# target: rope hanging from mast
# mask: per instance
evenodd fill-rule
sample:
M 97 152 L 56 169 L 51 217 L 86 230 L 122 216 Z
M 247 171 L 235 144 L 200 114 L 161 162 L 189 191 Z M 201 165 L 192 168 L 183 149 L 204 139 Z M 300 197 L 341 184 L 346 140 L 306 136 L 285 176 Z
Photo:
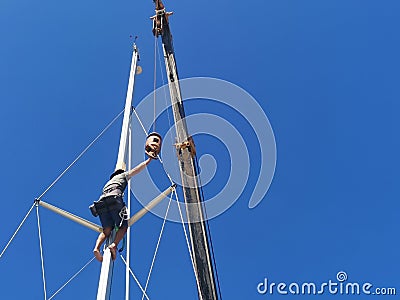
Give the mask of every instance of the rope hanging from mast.
M 122 114 L 125 111 L 123 110 L 106 126 L 94 140 L 83 150 L 67 168 L 58 176 L 42 194 L 39 197 L 35 198 L 40 200 L 48 191 L 49 191 L 74 164 L 91 148 L 94 144 L 115 122 Z
M 153 121 L 153 132 L 157 131 L 156 130 L 156 91 L 157 73 L 157 38 L 155 35 L 154 40 L 154 73 L 153 92 L 153 104 L 154 108 Z
M 37 220 L 38 232 L 39 240 L 40 256 L 41 262 L 42 276 L 44 295 L 44 299 L 47 300 L 46 281 L 44 263 L 43 250 L 42 243 L 41 228 L 40 223 L 39 208 L 37 204 L 36 207 Z
M 139 281 L 131 269 L 127 264 L 127 263 L 122 254 L 120 254 L 120 256 L 122 260 L 126 266 L 129 270 L 129 272 L 142 292 L 143 292 L 147 300 L 150 300 L 140 283 Z
M 71 278 L 67 280 L 67 282 L 60 287 L 52 296 L 47 299 L 47 300 L 51 300 L 52 299 L 60 292 L 74 279 L 92 262 L 95 258 L 96 257 L 92 257 L 81 269 L 74 274 Z
M 157 242 L 156 248 L 154 253 L 150 268 L 148 274 L 144 289 L 143 295 L 141 300 L 144 300 L 145 294 L 146 291 L 149 283 L 153 268 L 156 258 L 161 240 L 164 230 L 167 218 L 172 200 L 172 196 L 170 196 L 170 200 L 169 200 L 165 215 L 164 217 L 162 226 L 160 232 Z
M 27 218 L 30 214 L 34 207 L 35 207 L 36 203 L 33 203 L 33 204 L 26 215 L 25 216 L 21 222 L 12 236 L 8 242 L 5 247 L 0 254 L 0 258 L 1 258 L 13 240 L 19 231 L 22 226 L 25 222 Z

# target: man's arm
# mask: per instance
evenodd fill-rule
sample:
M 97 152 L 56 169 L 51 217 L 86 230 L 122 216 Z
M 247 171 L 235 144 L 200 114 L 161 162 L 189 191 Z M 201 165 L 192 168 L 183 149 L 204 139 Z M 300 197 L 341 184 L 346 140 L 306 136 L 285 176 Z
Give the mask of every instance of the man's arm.
M 128 180 L 133 176 L 139 173 L 149 164 L 152 159 L 153 158 L 148 158 L 148 159 L 139 164 L 128 172 L 127 178 Z

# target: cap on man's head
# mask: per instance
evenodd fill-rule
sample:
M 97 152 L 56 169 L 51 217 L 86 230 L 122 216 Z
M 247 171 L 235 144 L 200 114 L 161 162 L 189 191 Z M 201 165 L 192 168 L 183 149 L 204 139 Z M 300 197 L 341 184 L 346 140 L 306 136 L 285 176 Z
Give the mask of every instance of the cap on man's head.
M 126 171 L 122 169 L 118 169 L 114 171 L 110 176 L 110 180 L 115 176 L 119 174 L 121 174 L 125 172 Z

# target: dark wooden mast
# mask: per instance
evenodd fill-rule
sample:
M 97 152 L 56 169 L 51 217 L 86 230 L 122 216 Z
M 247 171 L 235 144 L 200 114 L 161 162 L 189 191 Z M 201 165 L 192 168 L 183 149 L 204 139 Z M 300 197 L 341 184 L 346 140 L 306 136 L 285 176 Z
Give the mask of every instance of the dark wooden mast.
M 215 279 L 214 266 L 212 261 L 203 208 L 201 187 L 199 183 L 197 166 L 196 161 L 196 153 L 193 138 L 189 135 L 185 118 L 184 104 L 182 99 L 173 45 L 172 37 L 169 25 L 169 18 L 172 13 L 166 11 L 164 6 L 161 0 L 153 0 L 155 4 L 156 15 L 152 17 L 153 21 L 153 33 L 156 37 L 161 36 L 162 40 L 165 63 L 168 80 L 177 137 L 176 146 L 179 163 L 189 229 L 191 244 L 191 249 L 198 287 L 199 299 L 206 300 L 214 300 L 218 299 L 217 289 Z

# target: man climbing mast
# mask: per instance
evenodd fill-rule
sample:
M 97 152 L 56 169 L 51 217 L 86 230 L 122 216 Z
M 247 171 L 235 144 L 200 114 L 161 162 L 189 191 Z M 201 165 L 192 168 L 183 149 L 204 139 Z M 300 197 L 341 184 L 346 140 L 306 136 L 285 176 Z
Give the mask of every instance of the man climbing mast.
M 110 180 L 104 186 L 99 200 L 94 203 L 91 209 L 94 216 L 98 215 L 103 228 L 103 230 L 98 237 L 93 251 L 94 255 L 98 261 L 102 262 L 103 258 L 100 251 L 100 247 L 109 236 L 114 228 L 118 228 L 113 242 L 108 247 L 111 253 L 112 259 L 115 260 L 117 247 L 119 243 L 127 232 L 129 215 L 127 213 L 126 206 L 123 200 L 123 194 L 130 179 L 135 175 L 141 172 L 150 163 L 152 159 L 157 159 L 161 146 L 161 135 L 152 132 L 149 136 L 146 142 L 145 151 L 149 158 L 127 172 L 121 168 L 116 169 L 110 176 Z

